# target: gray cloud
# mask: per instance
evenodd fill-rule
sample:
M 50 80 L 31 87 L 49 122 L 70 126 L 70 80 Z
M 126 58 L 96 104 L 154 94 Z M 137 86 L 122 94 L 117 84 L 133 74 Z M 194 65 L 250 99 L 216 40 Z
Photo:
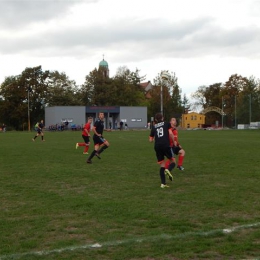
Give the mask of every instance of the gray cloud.
M 37 33 L 32 36 L 21 38 L 15 38 L 15 42 L 12 38 L 0 38 L 0 52 L 7 54 L 26 53 L 37 56 L 67 56 L 78 57 L 87 56 L 93 54 L 93 52 L 102 50 L 102 52 L 108 50 L 118 52 L 118 56 L 114 57 L 118 62 L 122 61 L 127 62 L 131 61 L 135 62 L 141 60 L 152 58 L 165 57 L 175 58 L 179 57 L 186 58 L 210 55 L 223 55 L 251 57 L 260 56 L 259 45 L 260 47 L 260 28 L 255 26 L 244 27 L 228 30 L 216 25 L 214 20 L 210 17 L 205 17 L 189 21 L 182 21 L 178 23 L 171 23 L 161 19 L 147 20 L 134 20 L 126 19 L 119 24 L 111 23 L 104 26 L 93 25 L 88 27 L 79 26 L 75 28 L 50 28 L 48 33 Z
M 36 24 L 41 22 L 45 22 L 49 20 L 59 18 L 57 17 L 62 17 L 68 13 L 70 8 L 73 6 L 83 2 L 86 3 L 97 2 L 98 0 L 44 0 L 0 0 L 0 8 L 1 12 L 0 21 L 0 29 L 9 31 L 18 29 L 22 30 L 24 28 L 33 24 Z

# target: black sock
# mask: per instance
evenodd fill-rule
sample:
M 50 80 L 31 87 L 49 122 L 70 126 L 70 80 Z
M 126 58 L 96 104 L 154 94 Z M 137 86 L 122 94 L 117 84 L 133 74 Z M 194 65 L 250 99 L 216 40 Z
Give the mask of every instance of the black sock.
M 174 163 L 176 162 L 172 162 L 169 166 L 168 170 L 171 172 L 174 168 L 176 164 Z
M 36 136 L 33 138 L 36 139 L 38 137 Z
M 88 156 L 88 160 L 91 160 L 95 155 L 97 151 L 95 150 L 93 150 L 93 151 L 89 157 Z
M 106 149 L 109 147 L 106 145 L 105 145 L 101 147 L 102 148 L 98 150 L 97 153 L 100 154 Z
M 164 185 L 166 184 L 165 176 L 165 172 L 164 174 L 165 169 L 166 168 L 162 167 L 160 168 L 160 172 L 161 184 L 165 184 Z

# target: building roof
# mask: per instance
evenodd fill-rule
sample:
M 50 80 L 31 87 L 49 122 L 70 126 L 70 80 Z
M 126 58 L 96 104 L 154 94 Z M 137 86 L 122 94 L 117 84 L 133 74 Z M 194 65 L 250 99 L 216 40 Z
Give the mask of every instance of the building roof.
M 149 80 L 148 82 L 146 82 L 140 83 L 140 85 L 146 92 L 153 88 L 153 86 Z
M 100 61 L 99 66 L 108 68 L 108 62 L 103 59 L 104 60 Z

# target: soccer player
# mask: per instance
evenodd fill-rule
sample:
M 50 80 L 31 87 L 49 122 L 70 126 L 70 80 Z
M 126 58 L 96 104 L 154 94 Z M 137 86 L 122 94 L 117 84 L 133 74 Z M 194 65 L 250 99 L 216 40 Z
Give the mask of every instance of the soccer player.
M 174 168 L 175 164 L 175 159 L 171 150 L 169 138 L 174 139 L 173 134 L 171 130 L 171 126 L 170 123 L 162 121 L 164 120 L 162 113 L 157 113 L 155 116 L 155 123 L 152 127 L 149 138 L 149 141 L 152 142 L 154 141 L 154 151 L 155 149 L 158 164 L 160 164 L 160 171 L 159 171 L 161 182 L 161 188 L 165 188 L 169 187 L 166 183 L 165 175 L 167 174 L 170 180 L 172 181 L 172 176 L 169 170 L 165 168 L 165 157 L 169 159 L 171 163 L 170 166 Z
M 84 126 L 82 132 L 82 137 L 84 141 L 84 143 L 76 143 L 76 150 L 79 146 L 83 146 L 85 147 L 83 153 L 84 154 L 88 154 L 89 147 L 90 143 L 90 133 L 92 121 L 93 120 L 92 117 L 88 117 L 88 121 L 87 122 Z
M 172 128 L 171 129 L 174 136 L 174 139 L 172 143 L 170 140 L 170 145 L 172 148 L 173 153 L 176 155 L 178 155 L 178 161 L 177 168 L 182 171 L 184 171 L 183 162 L 185 154 L 185 151 L 180 144 L 178 140 L 178 130 L 176 129 L 177 123 L 177 122 L 176 118 L 171 118 L 170 123 Z M 167 160 L 166 164 L 166 168 L 168 168 L 169 163 Z
M 45 141 L 44 138 L 43 127 L 44 129 L 44 121 L 42 120 L 41 119 L 40 123 L 36 124 L 35 126 L 37 133 L 33 139 L 32 140 L 32 141 L 36 141 L 35 140 L 39 135 L 41 135 L 41 140 L 44 141 Z
M 101 135 L 103 135 L 104 125 L 104 113 L 100 111 L 98 120 L 96 120 L 93 127 L 92 126 L 92 130 L 94 133 L 93 137 L 94 145 L 94 149 L 90 156 L 88 158 L 86 162 L 89 164 L 93 163 L 91 161 L 94 156 L 96 156 L 100 159 L 101 159 L 100 155 L 103 151 L 109 147 L 109 142 Z

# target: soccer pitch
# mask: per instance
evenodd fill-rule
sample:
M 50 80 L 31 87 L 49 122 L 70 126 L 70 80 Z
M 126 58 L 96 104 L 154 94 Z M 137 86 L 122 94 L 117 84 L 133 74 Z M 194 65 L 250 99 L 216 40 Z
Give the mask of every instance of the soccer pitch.
M 160 188 L 159 170 L 152 144 L 148 142 L 149 131 L 122 131 L 104 132 L 104 136 L 110 143 L 110 147 L 101 155 L 102 159 L 93 158 L 93 165 L 86 164 L 82 146 L 75 150 L 75 142 L 82 142 L 81 132 L 68 131 L 60 132 L 45 132 L 45 143 L 39 137 L 32 143 L 33 132 L 12 132 L 0 133 L 0 183 L 1 187 L 0 222 L 0 259 L 88 259 L 92 260 L 123 259 L 149 260 L 205 259 L 260 259 L 260 130 L 233 130 L 207 131 L 179 131 L 179 139 L 186 152 L 184 163 L 185 172 L 173 169 L 173 182 L 167 181 L 171 188 L 165 189 Z M 93 150 L 92 141 L 89 152 Z

